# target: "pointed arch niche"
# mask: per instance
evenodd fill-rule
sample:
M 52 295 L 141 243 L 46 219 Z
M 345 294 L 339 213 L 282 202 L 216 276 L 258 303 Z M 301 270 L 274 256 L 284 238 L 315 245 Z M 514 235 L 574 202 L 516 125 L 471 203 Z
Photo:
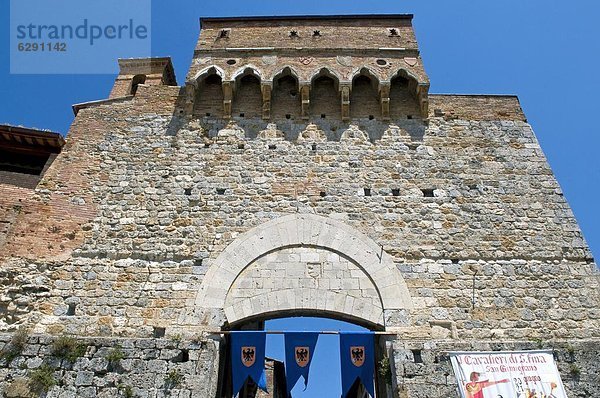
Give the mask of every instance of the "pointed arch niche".
M 196 89 L 194 101 L 194 107 L 193 111 L 194 115 L 202 117 L 207 116 L 222 118 L 224 114 L 224 97 L 222 83 L 222 73 L 213 66 L 197 76 L 196 81 Z
M 354 76 L 352 83 L 352 89 L 350 99 L 351 118 L 381 118 L 381 108 L 378 91 L 379 81 L 368 69 L 363 68 Z
M 415 78 L 411 76 L 404 70 L 400 70 L 391 78 L 390 95 L 390 116 L 392 119 L 403 119 L 417 117 L 421 117 L 421 111 L 417 94 L 418 83 Z
M 310 101 L 310 115 L 314 118 L 324 118 L 341 119 L 341 100 L 339 88 L 339 78 L 333 73 L 324 67 L 319 72 L 315 74 L 311 80 Z
M 289 67 L 285 67 L 282 71 L 275 75 L 273 79 L 272 105 L 272 117 L 278 119 L 284 118 L 293 119 L 301 119 L 301 97 L 298 78 L 296 73 Z
M 248 67 L 235 77 L 234 94 L 232 106 L 232 116 L 237 117 L 262 117 L 263 102 L 261 88 L 261 78 L 259 73 L 252 68 Z

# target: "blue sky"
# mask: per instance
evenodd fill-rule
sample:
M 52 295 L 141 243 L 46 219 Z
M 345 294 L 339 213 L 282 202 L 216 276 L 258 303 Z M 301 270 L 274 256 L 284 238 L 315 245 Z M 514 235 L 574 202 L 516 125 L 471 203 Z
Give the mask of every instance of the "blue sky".
M 199 28 L 198 17 L 207 16 L 380 13 L 415 13 L 414 24 L 433 93 L 468 93 L 517 94 L 556 176 L 596 257 L 600 254 L 600 207 L 595 204 L 600 192 L 600 163 L 597 152 L 600 145 L 600 133 L 595 118 L 600 102 L 597 95 L 600 84 L 600 24 L 596 21 L 600 15 L 600 2 L 589 0 L 566 1 L 520 0 L 486 1 L 458 0 L 400 1 L 310 0 L 294 1 L 201 1 L 183 0 L 161 1 L 154 0 L 152 6 L 152 51 L 154 56 L 172 56 L 179 83 L 183 82 L 191 59 Z M 4 26 L 0 48 L 0 122 L 50 129 L 66 134 L 73 117 L 70 105 L 74 103 L 106 98 L 113 84 L 114 75 L 10 75 L 8 45 L 9 1 L 2 1 L 0 7 L 0 20 Z
M 339 397 L 341 393 L 339 335 L 329 334 L 321 334 L 318 339 L 309 373 L 309 383 L 305 391 L 302 377 L 297 383 L 291 394 L 295 398 L 308 398 Z M 296 318 L 284 318 L 267 321 L 264 330 L 278 331 L 365 331 L 365 328 L 349 323 L 325 318 L 300 317 Z M 280 334 L 271 334 L 267 337 L 266 356 L 284 362 L 284 336 Z

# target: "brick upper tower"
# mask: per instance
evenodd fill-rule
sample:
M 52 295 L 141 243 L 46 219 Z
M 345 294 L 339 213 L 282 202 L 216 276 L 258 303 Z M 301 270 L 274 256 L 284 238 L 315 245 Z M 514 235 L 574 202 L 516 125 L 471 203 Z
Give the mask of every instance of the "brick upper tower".
M 186 81 L 193 104 L 193 114 L 200 116 L 213 116 L 225 118 L 259 116 L 266 120 L 328 118 L 346 121 L 356 118 L 387 120 L 391 118 L 427 118 L 429 81 L 422 64 L 412 25 L 412 15 L 370 15 L 366 16 L 310 17 L 287 17 L 205 18 L 201 20 L 202 29 Z

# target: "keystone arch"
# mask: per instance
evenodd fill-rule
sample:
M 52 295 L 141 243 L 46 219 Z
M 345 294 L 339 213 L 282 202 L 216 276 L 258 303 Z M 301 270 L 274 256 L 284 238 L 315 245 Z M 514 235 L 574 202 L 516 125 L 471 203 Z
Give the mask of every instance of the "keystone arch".
M 326 312 L 336 314 L 341 317 L 363 320 L 369 323 L 385 326 L 384 311 L 389 310 L 412 309 L 412 300 L 405 282 L 390 256 L 375 241 L 342 222 L 327 217 L 305 214 L 294 214 L 281 217 L 260 225 L 244 233 L 228 246 L 212 263 L 203 280 L 195 301 L 196 307 L 223 309 L 229 323 L 235 323 L 245 319 L 284 312 Z M 246 269 L 267 255 L 290 248 L 309 248 L 334 253 L 346 259 L 359 269 L 370 282 L 375 297 L 369 302 L 347 298 L 344 291 L 328 291 L 322 294 L 306 288 L 271 290 L 273 291 L 260 293 L 241 302 L 232 302 L 231 293 L 235 282 Z

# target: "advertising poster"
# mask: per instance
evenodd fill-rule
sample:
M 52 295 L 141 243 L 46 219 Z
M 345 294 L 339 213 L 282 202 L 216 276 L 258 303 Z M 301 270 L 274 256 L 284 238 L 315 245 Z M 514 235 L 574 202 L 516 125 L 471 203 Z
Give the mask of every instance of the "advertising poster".
M 551 351 L 517 351 L 513 352 L 457 352 L 449 353 L 460 393 L 462 398 L 566 398 L 566 394 Z

